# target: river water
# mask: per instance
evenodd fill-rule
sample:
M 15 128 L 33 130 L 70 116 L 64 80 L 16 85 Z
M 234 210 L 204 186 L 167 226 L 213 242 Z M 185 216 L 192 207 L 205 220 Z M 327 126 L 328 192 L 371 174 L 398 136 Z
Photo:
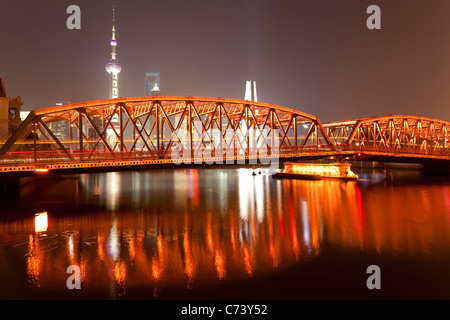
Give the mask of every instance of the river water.
M 273 179 L 271 169 L 264 168 L 255 177 L 249 168 L 222 167 L 218 168 L 175 168 L 143 171 L 82 174 L 61 179 L 24 180 L 19 195 L 0 199 L 0 298 L 9 299 L 305 299 L 450 299 L 450 180 L 426 178 L 416 171 L 393 171 L 393 182 L 383 182 L 383 172 L 358 172 L 362 180 L 356 182 L 284 180 Z M 66 282 L 72 274 L 66 270 L 71 264 L 80 268 L 80 289 L 69 289 Z M 371 275 L 367 269 L 371 264 L 379 267 L 376 280 L 381 285 L 380 289 L 369 289 L 366 282 Z

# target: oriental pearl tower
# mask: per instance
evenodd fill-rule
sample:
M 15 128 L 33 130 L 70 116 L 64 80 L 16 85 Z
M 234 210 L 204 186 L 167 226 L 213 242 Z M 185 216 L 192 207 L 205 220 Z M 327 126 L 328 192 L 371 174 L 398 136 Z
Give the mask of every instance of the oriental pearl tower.
M 108 61 L 105 67 L 106 71 L 110 74 L 110 99 L 114 99 L 119 97 L 119 81 L 118 77 L 121 70 L 121 66 L 117 58 L 116 50 L 117 42 L 115 38 L 115 9 L 113 5 L 113 16 L 112 23 L 113 21 L 112 32 L 112 38 L 110 42 L 111 48 L 111 57 Z

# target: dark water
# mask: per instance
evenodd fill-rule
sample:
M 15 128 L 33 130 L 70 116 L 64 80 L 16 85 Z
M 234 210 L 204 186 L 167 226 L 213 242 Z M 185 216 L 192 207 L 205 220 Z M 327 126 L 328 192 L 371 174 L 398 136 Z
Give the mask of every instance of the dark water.
M 113 299 L 375 299 L 450 299 L 450 181 L 424 179 L 419 173 L 395 171 L 393 183 L 382 182 L 382 174 L 374 172 L 361 174 L 362 182 L 275 180 L 267 168 L 260 175 L 252 176 L 252 169 L 223 168 L 179 169 L 87 174 L 61 179 L 28 181 L 22 185 L 20 196 L 1 199 L 0 218 L 0 299 L 88 298 Z M 81 273 L 81 289 L 69 290 L 66 285 L 68 265 L 80 266 Z M 369 290 L 366 285 L 368 265 L 380 266 L 381 289 Z

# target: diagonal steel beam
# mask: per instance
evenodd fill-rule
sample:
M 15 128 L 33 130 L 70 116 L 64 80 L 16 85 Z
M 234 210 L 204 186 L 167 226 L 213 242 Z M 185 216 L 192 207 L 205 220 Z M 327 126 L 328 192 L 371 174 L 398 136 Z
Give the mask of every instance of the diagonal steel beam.
M 46 130 L 51 137 L 57 144 L 65 154 L 66 154 L 70 161 L 74 162 L 74 158 L 72 156 L 64 146 L 59 140 L 48 127 L 44 121 L 43 122 L 40 116 L 38 121 L 41 126 Z
M 35 122 L 36 120 L 36 116 L 33 110 L 30 113 L 17 129 L 5 143 L 0 150 L 0 155 L 4 155 L 11 150 L 11 149 L 17 141 L 18 140 L 23 137 L 30 132 L 29 127 L 29 125 Z
M 134 121 L 133 122 L 133 118 L 128 109 L 125 105 L 123 109 L 124 110 L 132 125 L 138 133 L 139 136 L 142 140 L 148 150 L 148 151 L 152 153 L 152 151 L 148 145 L 144 137 L 143 137 L 141 132 Z M 134 143 L 131 150 L 133 149 L 135 145 L 138 138 L 137 138 Z
M 87 120 L 90 124 L 95 132 L 99 137 L 99 139 L 92 150 L 92 152 L 95 150 L 98 144 L 99 140 L 101 140 L 104 144 L 108 150 L 109 152 L 113 153 L 113 150 L 112 150 L 102 134 L 99 131 L 97 127 L 93 122 L 89 115 L 87 114 L 86 110 L 83 110 L 80 112 L 84 113 L 85 116 Z

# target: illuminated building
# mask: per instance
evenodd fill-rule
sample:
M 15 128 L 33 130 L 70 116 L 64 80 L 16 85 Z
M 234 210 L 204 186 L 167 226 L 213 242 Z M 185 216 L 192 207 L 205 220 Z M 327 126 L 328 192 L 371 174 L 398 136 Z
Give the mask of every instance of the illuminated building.
M 145 75 L 145 95 L 148 96 L 159 96 L 160 94 L 160 73 L 146 72 Z
M 27 116 L 29 115 L 30 111 L 20 111 L 20 117 L 21 121 L 24 121 Z
M 254 80 L 250 80 L 246 82 L 245 98 L 244 98 L 245 100 L 257 102 L 258 100 L 257 101 L 256 83 Z
M 117 43 L 115 35 L 115 10 L 113 6 L 113 17 L 112 38 L 110 42 L 111 48 L 111 59 L 109 59 L 105 67 L 106 71 L 110 74 L 110 99 L 114 99 L 119 97 L 119 74 L 121 71 L 121 66 L 118 60 L 116 51 Z
M 119 74 L 121 71 L 121 66 L 117 58 L 116 48 L 117 46 L 117 42 L 115 34 L 115 8 L 113 5 L 113 19 L 112 34 L 112 38 L 110 42 L 111 48 L 111 59 L 109 59 L 105 67 L 110 76 L 110 99 L 114 99 L 119 97 Z M 112 127 L 116 128 L 118 123 L 117 114 L 111 122 L 111 128 L 106 129 L 107 137 L 108 141 L 114 145 L 117 139 L 117 137 Z
M 48 126 L 52 131 L 55 136 L 56 137 L 61 141 L 63 141 L 68 140 L 69 136 L 69 123 L 66 121 L 54 121 L 56 122 L 49 123 Z M 56 105 L 54 106 L 61 106 L 64 104 L 68 104 L 71 102 L 58 102 L 54 104 Z M 86 128 L 83 128 L 84 132 L 87 132 Z
M 20 97 L 12 98 L 7 98 L 4 81 L 1 77 L 0 79 L 0 141 L 6 141 L 11 134 L 17 129 L 21 122 L 20 115 L 20 109 L 23 104 Z

